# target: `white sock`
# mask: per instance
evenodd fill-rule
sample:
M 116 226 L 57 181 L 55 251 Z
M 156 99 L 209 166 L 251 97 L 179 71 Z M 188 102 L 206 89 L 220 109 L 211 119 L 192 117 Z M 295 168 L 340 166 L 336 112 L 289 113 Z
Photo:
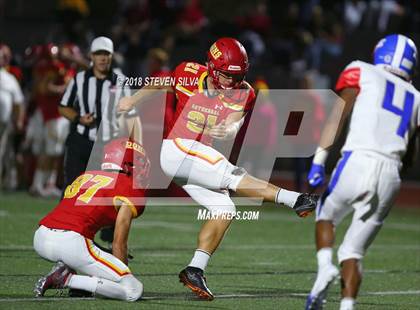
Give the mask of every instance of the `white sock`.
M 317 256 L 318 266 L 319 269 L 326 265 L 331 265 L 332 263 L 332 255 L 333 253 L 332 248 L 325 247 L 327 248 L 322 248 L 317 252 Z
M 67 282 L 66 286 L 70 288 L 77 289 L 79 289 L 95 293 L 98 283 L 98 278 L 94 277 L 78 275 L 73 274 L 75 275 L 71 275 L 67 281 Z
M 43 189 L 45 185 L 46 176 L 46 172 L 44 170 L 36 169 L 31 187 L 35 189 Z
M 51 170 L 53 171 L 48 171 L 49 174 L 47 182 L 47 186 L 54 187 L 56 187 L 57 177 L 57 171 L 55 170 Z
M 353 310 L 355 307 L 355 299 L 350 297 L 344 297 L 341 301 L 340 306 L 340 310 Z
M 301 193 L 296 192 L 283 189 L 279 189 L 279 190 L 276 195 L 275 202 L 278 204 L 284 204 L 292 209 L 295 204 L 298 197 Z
M 208 264 L 211 254 L 203 250 L 199 249 L 198 248 L 195 252 L 193 257 L 189 265 L 188 266 L 199 268 L 203 270 L 203 272 Z

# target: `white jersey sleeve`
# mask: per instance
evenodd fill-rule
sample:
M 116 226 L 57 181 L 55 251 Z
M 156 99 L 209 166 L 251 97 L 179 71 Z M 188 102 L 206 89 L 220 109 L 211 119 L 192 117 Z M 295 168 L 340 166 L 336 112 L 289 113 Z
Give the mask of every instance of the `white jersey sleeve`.
M 10 75 L 11 81 L 10 79 L 11 85 L 11 90 L 14 104 L 23 104 L 24 100 L 24 97 L 20 86 L 18 82 L 14 76 L 12 75 Z
M 349 132 L 343 150 L 369 150 L 399 160 L 404 156 L 410 137 L 416 132 L 420 119 L 420 94 L 411 84 L 381 68 L 361 61 L 356 61 L 347 66 L 340 76 L 336 86 L 337 92 L 347 87 L 353 87 L 359 90 L 354 106 L 350 121 Z
M 0 122 L 4 123 L 9 121 L 11 116 L 14 104 L 23 104 L 24 100 L 23 94 L 19 84 L 15 77 L 11 73 L 7 72 L 3 67 L 0 70 Z
M 0 72 L 0 78 L 2 85 L 2 90 L 9 93 L 11 97 L 13 104 L 21 104 L 25 101 L 24 100 L 23 94 L 20 86 L 18 82 L 14 76 L 3 68 Z

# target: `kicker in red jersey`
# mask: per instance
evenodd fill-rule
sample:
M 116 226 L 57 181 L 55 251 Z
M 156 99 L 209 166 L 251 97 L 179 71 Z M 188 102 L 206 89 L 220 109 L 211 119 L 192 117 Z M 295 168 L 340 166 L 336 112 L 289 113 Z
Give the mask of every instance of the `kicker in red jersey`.
M 58 204 L 54 210 L 41 220 L 39 224 L 49 228 L 75 231 L 80 234 L 89 239 L 93 239 L 97 231 L 105 227 L 114 226 L 118 213 L 119 201 L 124 203 L 130 206 L 133 213 L 133 217 L 138 217 L 144 210 L 144 205 L 135 205 L 130 198 L 140 198 L 145 196 L 144 189 L 136 189 L 133 185 L 133 178 L 123 173 L 100 171 L 88 171 L 76 179 L 71 185 L 67 187 L 62 201 Z
M 179 138 L 196 140 L 211 146 L 213 139 L 209 135 L 205 134 L 204 130 L 218 124 L 227 118 L 230 113 L 241 112 L 245 113 L 251 110 L 256 97 L 253 88 L 246 82 L 242 81 L 242 88 L 226 91 L 219 91 L 217 96 L 209 96 L 206 92 L 206 79 L 208 75 L 207 67 L 197 63 L 191 62 L 183 62 L 175 70 L 173 75 L 174 81 L 197 81 L 197 83 L 189 83 L 185 84 L 177 83 L 174 87 L 177 101 L 174 122 L 167 138 L 172 139 Z

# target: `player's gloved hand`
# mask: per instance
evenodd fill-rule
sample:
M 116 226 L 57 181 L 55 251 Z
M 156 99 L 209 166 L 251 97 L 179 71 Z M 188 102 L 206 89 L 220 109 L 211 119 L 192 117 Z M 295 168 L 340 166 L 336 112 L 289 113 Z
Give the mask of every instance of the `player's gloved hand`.
M 320 186 L 324 183 L 325 177 L 325 166 L 323 165 L 315 164 L 313 163 L 307 177 L 310 186 L 315 187 L 315 188 Z

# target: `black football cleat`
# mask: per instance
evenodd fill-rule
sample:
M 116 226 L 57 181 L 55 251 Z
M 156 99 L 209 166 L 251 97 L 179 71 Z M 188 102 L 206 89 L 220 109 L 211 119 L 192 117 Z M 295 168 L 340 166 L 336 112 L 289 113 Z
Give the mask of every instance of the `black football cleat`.
M 188 266 L 183 270 L 179 273 L 179 281 L 189 288 L 201 299 L 209 300 L 209 301 L 214 299 L 214 296 L 208 287 L 207 288 L 206 279 L 203 274 L 203 270 L 199 269 L 200 268 L 192 267 Z
M 293 208 L 298 216 L 301 217 L 305 217 L 311 214 L 315 209 L 317 205 L 317 202 L 319 198 L 319 195 L 315 194 L 301 193 L 298 197 Z

